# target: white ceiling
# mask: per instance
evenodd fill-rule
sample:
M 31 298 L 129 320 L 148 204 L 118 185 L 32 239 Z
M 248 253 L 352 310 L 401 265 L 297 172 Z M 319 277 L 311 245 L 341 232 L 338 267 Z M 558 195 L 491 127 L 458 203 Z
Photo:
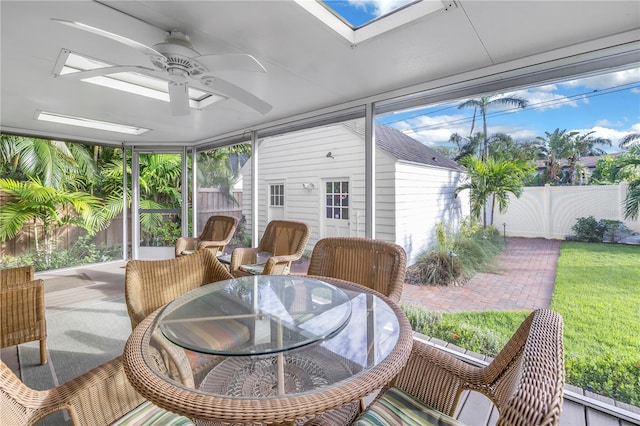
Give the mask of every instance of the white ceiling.
M 191 145 L 298 117 L 450 83 L 488 75 L 564 58 L 570 62 L 588 52 L 597 56 L 599 51 L 617 48 L 634 54 L 640 60 L 640 1 L 502 1 L 456 0 L 456 6 L 419 19 L 354 46 L 293 1 L 108 1 L 101 3 L 85 1 L 2 1 L 0 5 L 1 23 L 1 131 L 74 140 L 145 145 Z M 251 92 L 274 106 L 268 114 L 262 115 L 231 99 L 182 117 L 172 116 L 166 103 L 73 80 L 55 79 L 51 73 L 60 50 L 64 48 L 114 64 L 151 66 L 146 56 L 118 42 L 56 23 L 51 18 L 82 22 L 135 40 L 150 46 L 162 42 L 166 31 L 178 30 L 189 35 L 195 49 L 202 54 L 247 53 L 256 57 L 266 68 L 266 74 L 219 71 L 219 76 Z M 144 127 L 153 130 L 139 137 L 36 121 L 33 117 L 40 110 Z

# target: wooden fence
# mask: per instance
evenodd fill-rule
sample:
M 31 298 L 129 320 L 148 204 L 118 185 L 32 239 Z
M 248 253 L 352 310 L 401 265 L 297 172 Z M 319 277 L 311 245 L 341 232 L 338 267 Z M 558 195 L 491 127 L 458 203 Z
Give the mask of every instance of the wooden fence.
M 210 216 L 215 215 L 228 215 L 242 219 L 242 191 L 233 192 L 238 204 L 234 204 L 228 197 L 217 189 L 209 188 L 201 188 L 198 193 L 197 204 L 198 216 L 198 229 L 201 230 Z M 17 257 L 36 249 L 36 234 L 42 242 L 43 225 L 25 224 L 25 225 L 18 235 L 13 239 L 0 242 L 0 256 L 8 256 Z M 123 223 L 122 214 L 112 220 L 109 227 L 97 233 L 95 239 L 98 244 L 103 244 L 108 247 L 121 246 L 123 242 Z M 52 240 L 56 241 L 56 250 L 66 250 L 81 236 L 85 235 L 86 231 L 78 227 L 72 226 L 61 226 L 52 228 L 53 235 Z M 0 193 L 0 207 L 7 199 L 6 194 Z

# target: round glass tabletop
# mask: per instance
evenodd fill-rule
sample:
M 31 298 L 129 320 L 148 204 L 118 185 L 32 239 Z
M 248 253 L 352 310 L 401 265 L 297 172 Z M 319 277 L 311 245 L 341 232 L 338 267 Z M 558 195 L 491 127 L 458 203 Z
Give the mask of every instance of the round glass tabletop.
M 158 326 L 164 336 L 173 343 L 188 350 L 206 354 L 233 356 L 272 354 L 306 346 L 335 335 L 346 325 L 351 315 L 351 305 L 349 297 L 340 288 L 320 280 L 301 276 L 281 276 L 259 275 L 238 278 L 209 284 L 186 294 L 167 305 L 158 318 Z

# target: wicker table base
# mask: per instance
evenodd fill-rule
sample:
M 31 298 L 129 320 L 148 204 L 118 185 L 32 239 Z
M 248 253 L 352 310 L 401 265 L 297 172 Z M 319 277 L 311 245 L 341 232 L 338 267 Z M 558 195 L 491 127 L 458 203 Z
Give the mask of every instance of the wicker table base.
M 280 356 L 260 357 L 240 357 L 228 358 L 211 370 L 200 385 L 200 390 L 220 395 L 226 395 L 236 397 L 272 397 L 278 395 L 278 386 L 279 368 L 283 369 L 283 378 L 285 382 L 281 384 L 287 394 L 309 391 L 330 383 L 336 382 L 350 377 L 354 371 L 349 362 L 342 357 L 320 348 L 312 348 Z M 277 365 L 280 358 L 281 366 Z

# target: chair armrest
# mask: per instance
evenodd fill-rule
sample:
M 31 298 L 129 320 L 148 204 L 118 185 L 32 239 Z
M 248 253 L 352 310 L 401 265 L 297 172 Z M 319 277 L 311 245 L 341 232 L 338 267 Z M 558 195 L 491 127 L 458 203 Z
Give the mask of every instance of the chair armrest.
M 394 385 L 419 399 L 425 404 L 452 417 L 462 391 L 482 382 L 482 368 L 472 366 L 428 344 L 414 340 L 412 352 L 407 364 L 397 377 Z
M 265 265 L 263 275 L 281 275 L 285 273 L 286 268 L 290 267 L 291 263 L 301 257 L 295 254 L 293 255 L 289 255 L 271 256 Z
M 111 361 L 101 365 L 86 373 L 53 389 L 41 391 L 31 389 L 24 385 L 6 366 L 2 365 L 2 388 L 12 388 L 20 390 L 12 392 L 17 403 L 24 408 L 12 414 L 9 412 L 5 413 L 8 421 L 13 418 L 26 424 L 34 424 L 39 420 L 53 413 L 63 410 L 68 410 L 74 425 L 105 425 L 110 424 L 144 402 L 144 398 L 136 392 L 127 379 L 123 368 L 121 356 Z
M 197 246 L 198 239 L 194 237 L 181 237 L 176 240 L 175 247 L 175 256 L 178 257 L 182 254 L 183 251 L 188 250 L 196 250 Z
M 235 248 L 232 253 L 231 258 L 230 267 L 230 271 L 235 271 L 239 270 L 240 266 L 244 264 L 255 264 L 257 260 L 258 248 Z
M 204 249 L 208 249 L 212 251 L 215 255 L 219 251 L 223 251 L 225 246 L 226 246 L 226 242 L 224 241 L 211 241 L 203 240 L 198 243 L 198 250 Z

